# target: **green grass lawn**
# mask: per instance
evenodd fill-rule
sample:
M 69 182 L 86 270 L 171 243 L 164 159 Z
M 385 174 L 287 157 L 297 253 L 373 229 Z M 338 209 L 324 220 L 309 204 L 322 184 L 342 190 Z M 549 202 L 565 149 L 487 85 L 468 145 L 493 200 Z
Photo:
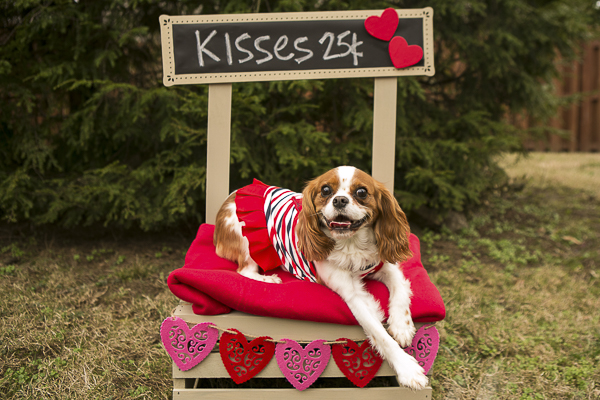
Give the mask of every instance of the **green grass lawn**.
M 522 191 L 510 186 L 489 195 L 480 209 L 470 212 L 470 228 L 457 233 L 423 231 L 420 235 L 424 264 L 447 304 L 447 319 L 437 324 L 443 342 L 431 377 L 435 399 L 600 399 L 600 199 L 590 190 L 555 184 L 536 185 L 535 177 Z M 54 398 L 99 399 L 170 398 L 170 360 L 162 348 L 158 332 L 162 320 L 169 315 L 178 302 L 165 285 L 168 273 L 183 264 L 185 251 L 194 235 L 175 239 L 164 236 L 150 236 L 87 238 L 80 232 L 35 231 L 7 226 L 0 228 L 0 392 L 7 398 Z

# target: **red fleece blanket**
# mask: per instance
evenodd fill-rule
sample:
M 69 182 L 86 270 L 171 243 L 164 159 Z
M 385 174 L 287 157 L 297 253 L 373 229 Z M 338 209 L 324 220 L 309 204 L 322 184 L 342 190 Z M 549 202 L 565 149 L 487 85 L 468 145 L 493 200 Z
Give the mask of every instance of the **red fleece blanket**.
M 213 240 L 214 225 L 202 224 L 199 229 L 197 236 L 187 253 L 184 267 L 173 271 L 168 278 L 168 286 L 177 297 L 193 304 L 193 310 L 195 314 L 210 315 L 229 313 L 232 309 L 255 315 L 351 325 L 357 325 L 356 321 L 345 302 L 334 292 L 322 285 L 297 279 L 292 274 L 279 268 L 268 271 L 266 275 L 276 273 L 283 280 L 282 284 L 263 283 L 241 276 L 236 271 L 237 265 L 216 255 Z M 430 280 L 421 262 L 419 239 L 411 233 L 410 240 L 410 248 L 413 254 L 412 258 L 401 264 L 404 275 L 410 280 L 413 293 L 411 308 L 412 317 L 415 322 L 432 322 L 445 319 L 445 307 L 439 292 Z M 381 282 L 366 279 L 366 289 L 377 298 L 387 315 L 389 291 Z

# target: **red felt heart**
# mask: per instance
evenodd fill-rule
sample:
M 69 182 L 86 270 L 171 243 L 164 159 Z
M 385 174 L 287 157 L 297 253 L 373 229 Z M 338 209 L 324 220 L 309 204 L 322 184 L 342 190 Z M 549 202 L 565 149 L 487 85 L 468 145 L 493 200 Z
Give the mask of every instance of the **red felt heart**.
M 417 45 L 408 45 L 406 40 L 400 36 L 396 36 L 389 42 L 389 51 L 390 57 L 394 65 L 398 69 L 408 67 L 418 63 L 423 57 L 423 49 Z
M 247 381 L 259 373 L 269 363 L 273 356 L 275 351 L 275 344 L 267 340 L 273 340 L 269 337 L 260 337 L 253 340 L 249 343 L 243 334 L 235 329 L 228 329 L 237 333 L 234 334 L 226 332 L 221 335 L 219 346 L 219 350 L 224 366 L 233 380 L 238 384 L 240 384 Z
M 353 340 L 341 338 L 337 341 L 346 341 L 346 344 L 334 344 L 332 347 L 332 354 L 337 366 L 352 383 L 361 388 L 365 387 L 373 378 L 381 366 L 383 359 L 377 355 L 370 345 L 368 341 L 364 341 L 360 347 Z
M 392 8 L 386 8 L 380 17 L 376 16 L 371 16 L 366 19 L 364 24 L 367 32 L 376 38 L 387 41 L 390 40 L 396 31 L 399 21 L 398 13 Z

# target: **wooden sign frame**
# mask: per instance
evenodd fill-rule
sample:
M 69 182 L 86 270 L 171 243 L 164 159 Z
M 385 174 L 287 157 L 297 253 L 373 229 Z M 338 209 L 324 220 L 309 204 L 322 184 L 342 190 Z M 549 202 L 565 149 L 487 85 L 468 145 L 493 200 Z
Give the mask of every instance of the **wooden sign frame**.
M 160 16 L 163 63 L 163 81 L 165 86 L 196 84 L 209 84 L 208 105 L 206 195 L 206 223 L 214 224 L 217 212 L 229 192 L 232 82 L 244 82 L 313 79 L 354 78 L 368 77 L 374 79 L 374 101 L 372 175 L 393 192 L 394 183 L 397 80 L 398 76 L 434 75 L 433 20 L 433 9 L 428 7 L 423 9 L 396 10 L 400 21 L 419 18 L 423 20 L 422 44 L 423 58 L 418 64 L 400 69 L 389 66 L 363 68 L 356 66 L 340 68 L 325 68 L 195 73 L 176 73 L 176 60 L 174 36 L 174 26 L 189 24 L 211 24 L 225 27 L 232 24 L 263 24 L 275 22 L 337 21 L 364 21 L 369 17 L 382 15 L 383 10 L 253 14 L 220 15 Z M 201 42 L 197 36 L 198 47 Z
M 252 71 L 228 73 L 176 73 L 174 28 L 182 25 L 209 24 L 213 26 L 226 26 L 236 24 L 260 24 L 282 22 L 289 24 L 308 21 L 319 22 L 355 21 L 362 25 L 368 17 L 381 14 L 382 10 L 319 12 L 252 14 L 179 16 L 162 15 L 160 18 L 164 77 L 164 86 L 192 84 L 221 83 L 284 80 L 375 77 L 407 76 L 422 75 L 432 76 L 435 72 L 433 60 L 433 9 L 429 7 L 420 9 L 397 10 L 400 20 L 411 20 L 422 19 L 423 65 L 397 69 L 392 65 L 385 67 L 358 68 L 354 67 L 345 68 L 309 69 L 300 68 L 290 70 Z M 380 42 L 385 46 L 385 42 L 378 39 L 372 38 L 376 42 Z M 229 43 L 232 48 L 234 43 Z

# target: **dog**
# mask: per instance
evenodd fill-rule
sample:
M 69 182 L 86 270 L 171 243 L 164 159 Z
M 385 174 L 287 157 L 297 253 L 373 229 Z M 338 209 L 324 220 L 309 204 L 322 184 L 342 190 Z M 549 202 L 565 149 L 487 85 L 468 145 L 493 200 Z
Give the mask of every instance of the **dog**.
M 416 331 L 410 313 L 411 289 L 398 264 L 410 257 L 408 238 L 410 231 L 406 216 L 393 196 L 385 186 L 366 173 L 354 167 L 342 166 L 331 170 L 309 182 L 301 194 L 284 189 L 265 185 L 258 181 L 231 194 L 217 213 L 214 238 L 217 255 L 238 263 L 238 273 L 249 278 L 270 283 L 282 283 L 277 275 L 260 274 L 259 267 L 265 271 L 281 266 L 300 279 L 324 284 L 338 294 L 347 304 L 373 347 L 390 365 L 396 375 L 399 383 L 413 389 L 422 389 L 429 384 L 423 368 L 401 348 L 409 346 Z M 384 315 L 379 303 L 364 287 L 364 279 L 366 275 L 385 284 L 390 292 L 388 330 L 383 325 Z M 259 250 L 253 251 L 257 235 L 255 228 L 250 239 L 244 235 L 244 229 L 253 224 L 252 220 L 258 214 L 261 218 L 264 212 L 262 240 L 271 242 L 271 248 L 266 244 L 258 245 Z

